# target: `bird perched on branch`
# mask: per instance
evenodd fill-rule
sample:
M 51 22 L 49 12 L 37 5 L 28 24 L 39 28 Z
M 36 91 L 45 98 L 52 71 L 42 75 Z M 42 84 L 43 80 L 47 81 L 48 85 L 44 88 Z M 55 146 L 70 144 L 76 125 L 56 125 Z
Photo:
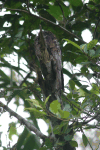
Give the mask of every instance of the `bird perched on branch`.
M 42 31 L 41 24 L 40 27 L 40 31 L 38 36 L 36 37 L 34 45 L 35 45 L 35 52 L 37 57 L 40 64 L 41 70 L 41 76 L 39 71 L 38 76 L 42 79 L 39 79 L 39 83 L 42 88 L 45 98 L 50 95 L 53 95 L 54 100 L 58 99 L 58 97 L 61 98 L 61 89 L 62 91 L 64 87 L 63 82 L 62 66 L 61 51 L 59 44 L 56 37 L 55 36 L 52 32 L 48 31 Z

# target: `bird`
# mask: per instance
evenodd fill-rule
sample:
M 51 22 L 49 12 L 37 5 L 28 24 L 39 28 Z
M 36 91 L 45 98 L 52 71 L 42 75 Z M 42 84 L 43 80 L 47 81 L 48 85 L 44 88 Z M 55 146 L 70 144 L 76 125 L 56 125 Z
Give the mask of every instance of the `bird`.
M 62 68 L 62 58 L 61 49 L 58 41 L 56 37 L 52 32 L 43 30 L 42 32 L 42 28 L 40 24 L 40 31 L 34 42 L 35 52 L 37 58 L 40 64 L 41 69 L 41 73 L 42 81 L 44 81 L 40 83 L 40 86 L 44 88 L 42 88 L 45 98 L 49 96 L 50 95 L 52 95 L 52 99 L 51 101 L 58 99 L 60 100 L 61 98 L 61 91 L 64 90 L 64 82 Z

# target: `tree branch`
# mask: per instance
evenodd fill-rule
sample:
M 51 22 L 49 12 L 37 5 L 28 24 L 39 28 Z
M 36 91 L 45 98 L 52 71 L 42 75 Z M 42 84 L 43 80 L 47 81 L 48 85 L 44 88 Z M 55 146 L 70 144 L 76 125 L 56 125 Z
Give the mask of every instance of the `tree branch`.
M 56 0 L 57 3 L 61 10 L 63 16 L 63 20 L 66 21 L 67 21 L 66 16 L 65 18 L 64 12 L 61 5 L 58 0 Z
M 47 138 L 47 136 L 43 134 L 34 126 L 29 122 L 22 117 L 12 110 L 6 105 L 1 102 L 0 103 L 0 107 L 2 107 L 2 108 L 10 113 L 10 115 L 15 117 L 22 123 L 20 124 L 24 124 L 30 131 L 32 131 L 38 136 L 42 139 L 45 140 L 43 139 Z
M 21 82 L 19 87 L 21 87 L 24 82 L 29 78 L 32 72 L 31 70 L 26 76 L 22 82 Z
M 59 25 L 58 25 L 55 23 L 47 19 L 42 17 L 43 16 L 38 16 L 31 13 L 30 11 L 18 9 L 6 8 L 8 10 L 17 11 L 26 13 L 31 15 L 37 18 L 39 18 L 39 19 L 49 23 L 55 26 L 56 27 L 58 27 L 65 32 L 69 34 L 75 38 L 76 38 L 83 43 L 87 43 L 84 41 L 76 35 L 73 33 L 69 31 L 63 27 Z

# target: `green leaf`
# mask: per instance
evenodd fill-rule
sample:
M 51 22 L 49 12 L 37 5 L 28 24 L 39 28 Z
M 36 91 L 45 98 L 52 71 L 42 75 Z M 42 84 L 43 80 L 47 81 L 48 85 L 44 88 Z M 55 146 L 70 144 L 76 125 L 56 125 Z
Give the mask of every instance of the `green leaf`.
M 53 21 L 51 22 L 56 22 L 55 15 L 56 17 L 57 12 L 54 14 L 52 11 L 50 14 L 50 9 L 44 10 L 43 9 L 39 11 L 39 14 L 43 17 L 47 19 L 49 18 L 49 20 Z M 58 17 L 59 17 L 59 16 L 58 15 Z
M 90 50 L 91 49 L 97 44 L 98 40 L 95 39 L 91 41 L 87 44 L 87 49 Z
M 92 87 L 91 92 L 95 94 L 99 94 L 100 92 L 100 90 L 98 86 L 96 85 L 98 84 L 92 83 Z
M 63 110 L 63 111 L 67 111 L 70 112 L 72 110 L 70 105 L 69 104 L 65 104 Z M 69 92 L 69 94 L 70 94 L 70 93 Z M 72 97 L 71 96 L 71 98 L 72 98 Z
M 69 2 L 74 6 L 78 7 L 78 6 L 82 5 L 82 1 L 80 0 L 75 1 L 71 0 Z
M 34 134 L 30 132 L 32 131 L 30 131 L 26 128 L 25 128 L 21 135 L 20 135 L 18 140 L 17 143 L 17 149 L 20 150 L 21 150 L 23 145 L 25 146 L 24 149 L 25 150 L 31 149 L 29 150 L 38 149 L 40 147 L 40 143 L 39 138 Z M 33 143 L 34 140 L 34 145 Z
M 72 96 L 72 92 L 70 93 L 68 93 L 67 96 L 68 99 L 71 99 L 73 95 Z
M 60 2 L 60 3 L 61 8 L 60 7 L 58 6 L 53 5 L 49 4 L 49 9 L 47 9 L 48 12 L 59 21 L 59 20 L 63 20 L 62 13 L 62 12 L 63 9 L 64 16 L 66 17 L 70 14 L 70 10 L 68 9 L 64 3 Z M 62 8 L 62 9 L 61 11 L 61 9 Z M 56 11 L 55 12 L 55 10 L 56 10 Z
M 59 125 L 56 125 L 53 129 L 53 133 L 56 134 L 60 135 L 61 133 L 61 128 L 63 128 Z
M 53 128 L 53 133 L 55 134 L 59 134 L 59 135 L 67 133 L 65 134 L 67 134 L 72 130 L 68 128 L 68 121 L 66 122 L 61 122 L 61 124 L 57 125 Z
M 61 118 L 65 118 L 64 119 L 69 117 L 70 113 L 67 111 L 61 111 L 59 112 L 61 116 Z
M 63 73 L 67 75 L 71 78 L 73 78 L 73 80 L 78 87 L 79 87 L 85 92 L 89 94 L 91 93 L 91 92 L 84 88 L 83 87 L 81 83 L 80 83 L 76 77 L 73 77 L 73 74 L 72 74 L 67 70 L 63 68 Z M 90 63 L 89 61 L 88 63 Z
M 45 145 L 48 146 L 46 147 L 51 149 L 53 145 L 52 144 L 51 140 L 48 138 L 45 139 Z
M 19 137 L 18 141 L 17 142 L 17 149 L 20 150 L 22 145 L 23 145 L 25 139 L 28 135 L 29 134 L 29 130 L 25 127 L 23 132 L 22 133 Z
M 65 142 L 63 141 L 59 142 L 58 141 L 57 145 L 61 146 L 65 145 Z
M 86 147 L 88 143 L 87 137 L 83 134 L 82 137 L 83 142 L 85 146 Z
M 9 126 L 10 126 L 9 133 L 9 139 L 12 140 L 12 137 L 14 134 L 17 135 L 17 131 L 16 124 L 14 123 L 10 123 Z
M 39 149 L 40 145 L 40 143 L 39 139 L 35 134 L 29 133 L 26 139 L 25 138 L 23 145 L 24 143 L 24 150 L 26 150 L 31 149 L 29 150 Z M 33 143 L 34 140 L 34 145 Z M 26 137 L 26 136 L 25 135 L 25 137 Z
M 18 29 L 18 32 L 15 36 L 15 38 L 19 38 L 20 39 L 22 35 L 23 29 L 25 28 L 22 27 Z
M 51 95 L 49 95 L 45 100 L 45 106 L 48 101 Z
M 40 117 L 46 115 L 48 115 L 43 111 L 41 111 L 36 108 L 25 108 L 25 110 L 27 110 L 35 112 L 38 117 Z
M 68 135 L 64 136 L 64 138 L 67 142 L 68 141 L 72 140 L 73 136 L 71 135 Z
M 32 102 L 34 106 L 39 108 L 42 109 L 44 108 L 44 103 L 45 102 L 34 99 L 24 99 L 31 102 Z
M 93 58 L 98 57 L 100 56 L 100 46 L 95 52 L 95 56 L 94 54 Z
M 95 56 L 95 52 L 92 48 L 90 51 L 89 49 L 89 55 L 90 57 L 94 57 Z
M 51 9 L 47 10 L 47 11 L 58 20 L 62 20 L 61 11 L 61 10 L 58 6 L 50 5 L 49 8 Z M 56 13 L 55 11 L 56 9 Z
M 78 113 L 79 116 L 80 114 L 79 110 L 81 110 L 81 106 L 80 103 L 76 102 L 75 100 L 71 99 L 70 102 L 74 107 L 73 108 L 75 109 L 76 113 Z
M 69 44 L 69 43 L 76 47 L 76 48 L 81 49 L 79 45 L 72 41 L 68 39 L 62 39 L 68 42 L 67 44 Z
M 87 44 L 82 44 L 80 47 L 83 52 L 87 54 L 88 54 L 87 48 Z
M 70 145 L 73 147 L 78 147 L 78 143 L 75 141 L 70 141 Z
M 67 135 L 70 131 L 67 133 L 68 129 L 69 129 L 68 126 L 68 121 L 63 121 L 58 125 L 56 125 L 53 129 L 53 133 L 56 134 L 60 134 L 58 135 L 65 134 L 65 131 Z M 66 132 L 66 130 L 67 130 L 67 131 Z
M 87 77 L 88 81 L 89 80 L 93 77 L 93 74 L 88 74 Z M 87 86 L 88 88 L 88 85 Z
M 30 150 L 36 149 L 40 147 L 40 140 L 35 134 L 31 133 L 32 132 L 25 127 L 24 130 L 19 136 L 17 143 L 17 148 L 18 150 L 22 150 L 22 146 L 25 145 L 24 149 L 25 148 L 24 150 L 32 149 Z M 34 145 L 33 143 L 34 140 Z
M 84 65 L 81 69 L 81 73 L 85 75 L 87 75 L 89 72 L 88 67 L 87 69 Z
M 24 99 L 27 100 L 33 103 L 33 105 L 37 107 L 42 108 L 38 100 L 34 99 Z
M 63 128 L 62 133 L 65 133 L 67 136 L 69 134 L 70 136 L 72 132 L 72 128 L 68 127 L 68 122 Z
M 8 77 L 0 68 L 0 76 L 3 76 L 1 77 L 7 81 L 10 81 L 9 75 Z
M 71 90 L 74 90 L 75 86 L 75 82 L 73 80 L 69 80 L 69 83 Z
M 88 65 L 92 63 L 90 62 L 81 62 L 80 64 L 84 65 Z
M 61 110 L 61 104 L 57 101 L 59 100 L 56 100 L 51 103 L 50 104 L 50 108 L 51 112 L 56 113 L 54 114 L 58 113 L 58 110 Z

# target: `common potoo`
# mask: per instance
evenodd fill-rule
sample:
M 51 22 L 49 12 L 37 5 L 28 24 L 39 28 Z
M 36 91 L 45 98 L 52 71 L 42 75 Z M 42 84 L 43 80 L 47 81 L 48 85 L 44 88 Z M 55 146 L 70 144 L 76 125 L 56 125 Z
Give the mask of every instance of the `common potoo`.
M 58 42 L 56 37 L 52 32 L 48 31 L 42 31 L 42 30 L 40 26 L 40 31 L 38 35 L 35 40 L 35 52 L 38 59 L 40 63 L 41 68 L 41 72 L 42 76 L 41 75 L 42 82 L 39 83 L 42 88 L 45 98 L 51 94 L 53 96 L 53 100 L 55 100 L 59 98 L 57 97 L 61 98 L 61 89 L 62 91 L 64 86 L 63 83 L 62 65 L 61 54 L 61 50 Z

